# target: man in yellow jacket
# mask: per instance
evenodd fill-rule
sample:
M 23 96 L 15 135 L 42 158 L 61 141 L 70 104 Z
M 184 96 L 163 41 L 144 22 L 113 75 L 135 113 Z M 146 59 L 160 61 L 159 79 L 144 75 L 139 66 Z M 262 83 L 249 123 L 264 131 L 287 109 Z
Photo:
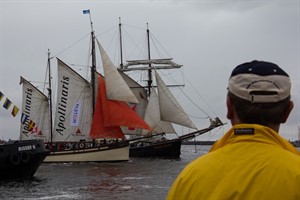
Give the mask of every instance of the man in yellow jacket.
M 227 109 L 227 118 L 231 121 L 232 127 L 220 140 L 215 143 L 207 154 L 200 157 L 188 165 L 178 176 L 168 193 L 167 200 L 281 200 L 300 200 L 300 152 L 284 139 L 278 135 L 280 124 L 285 123 L 293 107 L 293 103 L 290 99 L 290 94 L 291 86 L 290 79 L 287 73 L 275 64 L 269 62 L 259 61 L 252 61 L 238 66 L 233 70 L 228 82 Z

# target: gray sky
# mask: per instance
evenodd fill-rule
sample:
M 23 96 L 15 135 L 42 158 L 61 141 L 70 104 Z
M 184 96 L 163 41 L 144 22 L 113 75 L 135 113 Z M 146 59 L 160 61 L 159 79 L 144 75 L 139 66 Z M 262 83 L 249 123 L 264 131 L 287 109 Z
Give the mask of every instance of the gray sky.
M 186 84 L 184 90 L 202 109 L 212 117 L 218 116 L 227 123 L 225 104 L 227 81 L 232 69 L 239 64 L 256 59 L 270 61 L 276 63 L 289 73 L 292 81 L 292 97 L 295 107 L 288 122 L 281 127 L 281 135 L 288 139 L 296 139 L 299 122 L 300 50 L 300 43 L 299 39 L 300 31 L 300 5 L 299 0 L 271 0 L 193 1 L 96 1 L 28 1 L 0 0 L 0 91 L 16 105 L 21 107 L 21 87 L 18 82 L 20 76 L 33 81 L 33 85 L 38 85 L 41 90 L 45 75 L 48 49 L 65 62 L 86 65 L 88 58 L 89 37 L 84 37 L 90 33 L 89 16 L 81 14 L 83 9 L 90 9 L 97 37 L 103 44 L 104 48 L 108 48 L 108 53 L 117 65 L 117 53 L 113 50 L 111 42 L 115 32 L 106 30 L 116 29 L 120 16 L 124 25 L 124 35 L 128 34 L 127 29 L 131 28 L 138 32 L 133 34 L 132 39 L 138 39 L 144 33 L 148 22 L 150 30 L 163 48 L 166 56 L 171 57 L 178 63 L 184 66 L 181 71 L 183 75 L 182 81 Z M 18 139 L 20 114 L 14 118 L 2 106 L 4 98 L 0 104 L 0 137 L 6 139 Z M 191 116 L 198 128 L 203 128 L 208 124 L 208 119 L 201 119 L 205 114 L 182 98 L 182 92 L 175 90 L 184 108 Z M 197 139 L 217 139 L 230 127 L 229 123 L 221 130 L 200 137 Z M 59 53 L 82 38 L 84 38 L 66 51 Z M 56 66 L 54 58 L 51 65 Z M 125 52 L 126 56 L 130 56 L 130 52 Z M 152 58 L 157 58 L 154 52 Z

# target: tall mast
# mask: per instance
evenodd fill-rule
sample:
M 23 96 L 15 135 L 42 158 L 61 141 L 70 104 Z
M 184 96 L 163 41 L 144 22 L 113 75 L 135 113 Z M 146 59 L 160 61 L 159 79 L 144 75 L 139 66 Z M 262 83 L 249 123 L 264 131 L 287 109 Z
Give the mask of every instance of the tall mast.
M 148 93 L 149 97 L 151 93 L 152 79 L 152 74 L 151 63 L 150 61 L 149 63 L 148 76 Z M 149 38 L 150 32 L 148 28 L 148 22 L 147 25 L 147 34 L 148 50 L 148 56 L 149 62 L 150 60 L 151 59 L 150 52 L 150 40 Z
M 120 39 L 119 37 L 120 43 L 120 69 L 123 69 L 123 61 L 122 46 L 122 39 L 121 24 L 121 19 L 119 16 L 119 35 Z
M 50 50 L 48 48 L 48 58 L 47 63 L 48 73 L 48 77 L 49 87 L 47 88 L 48 90 L 49 106 L 50 124 L 50 142 L 53 142 L 53 127 L 52 110 L 52 94 L 51 77 L 51 69 L 50 64 L 51 64 L 50 60 L 51 60 L 50 54 Z
M 86 10 L 85 14 L 89 14 L 90 21 L 91 27 L 91 36 L 92 44 L 91 55 L 92 59 L 91 76 L 92 92 L 92 98 L 93 112 L 94 114 L 95 104 L 95 94 L 96 86 L 95 79 L 96 65 L 96 61 L 95 44 L 95 34 L 93 28 L 93 23 L 91 19 L 91 15 L 90 10 Z

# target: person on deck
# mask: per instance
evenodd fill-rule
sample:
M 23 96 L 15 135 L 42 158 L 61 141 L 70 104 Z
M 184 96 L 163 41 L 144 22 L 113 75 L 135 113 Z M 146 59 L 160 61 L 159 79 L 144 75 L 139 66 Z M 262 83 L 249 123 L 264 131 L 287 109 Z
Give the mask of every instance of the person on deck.
M 253 61 L 239 65 L 233 70 L 229 79 L 227 99 L 227 118 L 231 121 L 232 127 L 225 135 L 212 146 L 208 153 L 198 158 L 192 162 L 179 174 L 168 193 L 167 200 L 257 200 L 261 199 L 266 200 L 300 200 L 300 152 L 287 141 L 278 134 L 281 123 L 285 123 L 293 107 L 293 103 L 290 96 L 291 86 L 289 75 L 282 69 L 274 63 L 262 61 Z

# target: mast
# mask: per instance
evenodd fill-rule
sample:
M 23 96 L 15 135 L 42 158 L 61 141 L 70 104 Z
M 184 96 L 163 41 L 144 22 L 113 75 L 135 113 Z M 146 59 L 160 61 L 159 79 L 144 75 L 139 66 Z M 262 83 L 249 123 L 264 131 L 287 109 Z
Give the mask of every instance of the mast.
M 95 88 L 96 90 L 95 82 L 95 78 L 96 64 L 95 47 L 95 37 L 93 29 L 91 33 L 92 41 L 92 60 L 91 75 L 92 91 L 92 98 L 93 112 L 94 114 L 95 104 Z
M 148 96 L 150 97 L 151 92 L 152 80 L 152 74 L 151 63 L 149 62 L 148 77 Z M 149 61 L 151 60 L 150 49 L 150 41 L 149 37 L 150 33 L 148 26 L 148 22 L 147 24 L 147 34 L 148 50 L 148 57 Z
M 50 62 L 51 64 L 50 59 L 51 59 L 50 55 L 50 51 L 48 48 L 48 58 L 47 62 L 48 74 L 49 72 L 48 77 L 49 87 L 47 88 L 48 90 L 49 106 L 50 124 L 50 142 L 53 142 L 53 126 L 52 109 L 52 94 L 51 77 L 51 71 Z
M 91 27 L 91 36 L 92 44 L 91 55 L 92 59 L 91 74 L 92 93 L 92 97 L 93 113 L 94 114 L 95 105 L 96 93 L 95 95 L 96 86 L 95 79 L 96 65 L 96 61 L 95 44 L 95 34 L 93 28 L 93 23 L 91 19 L 91 15 L 90 10 L 85 10 L 87 11 L 83 13 L 89 14 L 89 16 Z
M 122 39 L 121 24 L 121 19 L 119 16 L 119 33 L 120 47 L 120 61 L 121 59 L 120 64 L 120 69 L 123 69 L 123 61 L 122 46 Z

